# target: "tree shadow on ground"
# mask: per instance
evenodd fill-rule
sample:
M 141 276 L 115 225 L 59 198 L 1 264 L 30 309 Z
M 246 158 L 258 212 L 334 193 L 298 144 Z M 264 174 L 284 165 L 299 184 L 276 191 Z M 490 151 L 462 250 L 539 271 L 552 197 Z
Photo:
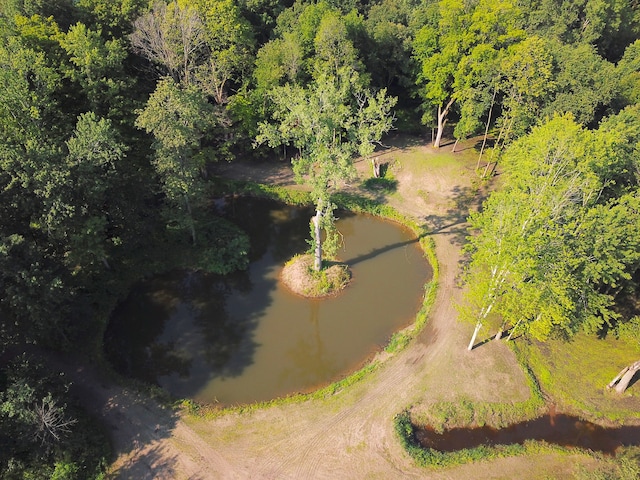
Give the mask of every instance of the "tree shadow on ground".
M 476 189 L 468 186 L 455 186 L 452 190 L 452 207 L 447 210 L 444 214 L 436 215 L 428 215 L 423 218 L 433 234 L 446 234 L 451 235 L 451 243 L 460 246 L 465 245 L 468 234 L 466 223 L 472 207 L 479 207 L 484 200 L 484 196 Z
M 112 371 L 108 371 L 86 357 L 75 353 L 63 353 L 46 350 L 31 346 L 25 346 L 24 351 L 69 385 L 66 400 L 70 411 L 81 409 L 91 418 L 100 425 L 100 430 L 108 437 L 112 453 L 111 461 L 126 458 L 125 462 L 112 471 L 113 478 L 126 478 L 145 479 L 172 478 L 172 473 L 177 465 L 177 458 L 158 448 L 157 444 L 162 440 L 171 437 L 179 419 L 178 411 L 163 405 L 151 396 L 148 389 L 138 391 L 132 382 L 125 386 Z M 69 435 L 74 436 L 72 425 Z
M 444 214 L 430 215 L 423 217 L 431 235 L 440 235 L 447 234 L 450 238 L 450 242 L 458 247 L 462 247 L 467 244 L 470 233 L 467 221 L 469 216 L 472 211 L 481 211 L 483 203 L 489 194 L 485 189 L 469 186 L 462 186 L 456 185 L 451 192 L 451 207 Z M 470 260 L 470 255 L 463 251 L 459 263 L 459 275 L 456 280 L 459 285 L 462 281 L 460 275 L 463 273 Z
M 381 174 L 379 178 L 373 177 L 369 178 L 363 181 L 360 187 L 365 190 L 371 199 L 380 203 L 385 203 L 387 196 L 392 194 L 397 190 L 398 184 L 398 180 L 391 178 L 387 178 Z

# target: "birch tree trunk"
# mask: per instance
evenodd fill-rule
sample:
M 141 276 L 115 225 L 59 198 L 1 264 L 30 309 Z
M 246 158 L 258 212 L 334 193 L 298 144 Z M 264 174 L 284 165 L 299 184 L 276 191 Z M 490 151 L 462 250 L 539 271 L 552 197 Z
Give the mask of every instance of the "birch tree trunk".
M 454 101 L 452 97 L 444 108 L 440 104 L 438 107 L 437 122 L 437 131 L 435 140 L 433 144 L 434 148 L 439 148 L 441 144 L 442 135 L 443 135 L 444 128 L 447 122 L 447 116 L 450 109 Z
M 482 322 L 480 319 L 476 324 L 475 328 L 468 346 L 468 351 L 472 350 L 476 340 L 478 332 L 482 326 Z

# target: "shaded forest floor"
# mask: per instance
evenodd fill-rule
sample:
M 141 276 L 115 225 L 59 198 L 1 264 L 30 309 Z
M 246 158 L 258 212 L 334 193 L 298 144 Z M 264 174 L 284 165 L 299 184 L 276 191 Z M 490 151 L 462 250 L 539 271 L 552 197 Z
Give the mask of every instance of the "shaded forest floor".
M 111 469 L 113 477 L 143 479 L 299 479 L 508 478 L 570 478 L 577 464 L 591 465 L 596 461 L 584 455 L 548 454 L 496 459 L 442 470 L 426 470 L 415 466 L 400 445 L 393 428 L 393 416 L 410 406 L 425 408 L 437 402 L 460 400 L 508 403 L 525 401 L 530 395 L 527 383 L 512 351 L 502 342 L 488 342 L 470 353 L 465 349 L 473 326 L 458 322 L 455 305 L 461 300 L 460 272 L 463 259 L 461 248 L 467 235 L 465 218 L 482 201 L 483 191 L 477 185 L 475 140 L 459 145 L 456 153 L 450 153 L 450 146 L 437 151 L 415 138 L 395 138 L 388 149 L 379 153 L 379 161 L 385 163 L 387 183 L 363 189 L 362 183 L 372 176 L 371 165 L 363 161 L 356 162 L 360 180 L 344 187 L 380 199 L 431 228 L 440 266 L 440 282 L 427 326 L 407 348 L 398 354 L 377 356 L 382 366 L 354 385 L 326 399 L 287 404 L 209 419 L 179 413 L 160 407 L 156 401 L 107 381 L 95 382 L 96 373 L 80 368 L 75 373 L 76 387 L 109 429 L 117 457 Z M 216 165 L 214 173 L 225 177 L 300 188 L 295 184 L 288 162 L 238 162 Z

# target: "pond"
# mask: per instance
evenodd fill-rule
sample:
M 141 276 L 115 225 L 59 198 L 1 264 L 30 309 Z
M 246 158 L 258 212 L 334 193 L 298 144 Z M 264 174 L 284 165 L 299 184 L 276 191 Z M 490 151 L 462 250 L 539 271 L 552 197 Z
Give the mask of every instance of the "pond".
M 194 271 L 173 271 L 141 282 L 115 310 L 105 335 L 105 354 L 119 373 L 161 386 L 176 398 L 191 398 L 202 403 L 237 404 L 267 400 L 297 392 L 308 392 L 346 376 L 361 366 L 386 344 L 392 333 L 413 322 L 422 302 L 425 283 L 430 279 L 431 271 L 414 234 L 398 224 L 371 216 L 339 212 L 337 226 L 344 238 L 344 249 L 339 252 L 340 260 L 349 265 L 353 276 L 350 285 L 337 296 L 323 299 L 305 299 L 292 294 L 279 280 L 279 274 L 287 259 L 308 249 L 310 209 L 244 197 L 218 202 L 219 211 L 246 231 L 251 239 L 250 265 L 246 271 L 223 276 Z

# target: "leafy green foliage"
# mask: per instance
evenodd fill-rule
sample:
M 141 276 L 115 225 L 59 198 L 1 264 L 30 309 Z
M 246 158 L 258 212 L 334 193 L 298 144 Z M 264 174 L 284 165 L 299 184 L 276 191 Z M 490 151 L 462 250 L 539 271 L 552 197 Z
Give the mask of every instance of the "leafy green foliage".
M 456 134 L 459 139 L 474 132 L 480 125 L 480 118 L 490 106 L 492 91 L 497 80 L 498 65 L 507 48 L 524 39 L 524 31 L 517 26 L 521 11 L 517 6 L 508 1 L 483 0 L 467 3 L 456 0 L 442 0 L 439 4 L 439 16 L 436 24 L 428 23 L 417 32 L 414 44 L 414 55 L 420 65 L 419 82 L 424 86 L 419 95 L 424 100 L 425 121 L 431 121 L 434 106 L 445 111 L 438 114 L 447 117 L 447 110 L 444 106 L 449 102 L 459 103 L 460 119 Z
M 155 91 L 150 97 L 144 110 L 140 111 L 136 125 L 154 135 L 154 165 L 162 181 L 164 193 L 173 204 L 176 212 L 169 212 L 169 223 L 190 230 L 193 243 L 197 242 L 193 217 L 192 202 L 201 200 L 203 191 L 202 178 L 206 150 L 202 149 L 201 140 L 205 133 L 214 123 L 213 111 L 203 94 L 192 86 L 182 88 L 168 77 L 158 83 Z
M 631 105 L 640 103 L 640 40 L 637 40 L 625 49 L 623 57 L 618 63 L 616 67 L 616 74 L 620 79 L 620 87 L 622 100 L 625 105 Z
M 556 59 L 557 71 L 554 76 L 555 83 L 551 101 L 547 103 L 542 112 L 548 116 L 554 112 L 571 112 L 578 123 L 588 125 L 600 119 L 601 109 L 612 101 L 617 91 L 617 79 L 614 66 L 599 56 L 594 47 L 587 45 L 574 46 L 557 44 L 553 49 Z
M 453 99 L 449 120 L 455 122 L 455 136 L 461 138 L 493 124 L 499 133 L 498 147 L 526 134 L 538 121 L 557 112 L 573 112 L 574 118 L 594 128 L 603 115 L 610 115 L 594 134 L 569 123 L 552 124 L 567 131 L 562 142 L 553 140 L 552 131 L 537 129 L 538 141 L 525 141 L 505 168 L 530 172 L 518 178 L 518 186 L 488 204 L 501 226 L 526 223 L 525 237 L 515 230 L 493 231 L 504 245 L 526 237 L 526 243 L 494 255 L 508 265 L 492 288 L 504 299 L 487 316 L 489 322 L 498 311 L 517 322 L 516 311 L 526 315 L 528 328 L 540 335 L 572 332 L 586 325 L 596 328 L 608 320 L 623 338 L 632 338 L 636 324 L 620 311 L 611 312 L 619 291 L 634 291 L 637 275 L 637 198 L 639 151 L 637 38 L 640 16 L 630 0 L 416 1 L 179 0 L 148 2 L 146 0 L 5 0 L 0 2 L 0 351 L 23 342 L 46 344 L 61 349 L 81 346 L 87 351 L 99 344 L 107 312 L 137 276 L 176 263 L 223 273 L 246 265 L 247 238 L 237 228 L 211 218 L 207 206 L 207 162 L 250 154 L 253 138 L 273 133 L 273 144 L 290 144 L 300 155 L 295 160 L 298 175 L 318 183 L 312 199 L 325 198 L 323 224 L 330 229 L 332 204 L 395 216 L 388 206 L 336 194 L 334 187 L 349 174 L 352 155 L 370 156 L 375 144 L 388 131 L 393 103 L 384 91 L 374 93 L 367 86 L 385 87 L 402 98 L 405 118 L 415 123 L 413 109 L 421 101 L 428 116 Z M 92 478 L 76 451 L 58 455 L 53 463 L 28 465 L 37 450 L 30 444 L 5 469 L 16 478 Z M 72 412 L 66 394 L 42 391 L 36 403 L 54 415 L 60 409 L 79 420 L 71 437 L 90 446 L 93 430 L 80 425 L 81 417 Z M 32 395 L 27 387 L 3 389 L 17 410 L 28 411 L 19 398 Z M 523 159 L 564 158 L 554 169 L 537 169 Z M 307 192 L 289 191 L 286 198 L 295 202 L 310 202 Z M 191 249 L 185 231 L 198 232 L 199 248 Z M 159 254 L 170 245 L 179 251 L 169 259 Z M 506 281 L 519 280 L 517 293 L 508 291 Z M 252 187 L 254 192 L 274 194 L 271 186 Z M 551 321 L 535 320 L 542 309 Z M 397 336 L 397 346 L 406 343 L 408 336 Z M 23 384 L 38 391 L 36 379 Z M 157 73 L 173 77 L 157 82 Z
M 25 478 L 57 478 L 74 479 L 99 477 L 109 452 L 107 440 L 99 430 L 83 416 L 79 417 L 76 408 L 65 403 L 68 386 L 61 375 L 45 370 L 41 364 L 24 355 L 16 358 L 4 369 L 0 384 L 0 463 L 4 478 L 12 479 Z
M 532 134 L 516 142 L 505 154 L 505 188 L 491 195 L 482 212 L 471 217 L 471 222 L 478 235 L 471 237 L 470 248 L 473 254 L 469 274 L 474 280 L 469 287 L 467 316 L 479 322 L 484 321 L 490 311 L 500 315 L 504 324 L 519 332 L 526 332 L 539 339 L 545 339 L 552 335 L 571 335 L 578 330 L 597 331 L 613 322 L 619 315 L 612 309 L 619 286 L 630 279 L 640 261 L 640 246 L 634 233 L 640 228 L 638 206 L 637 183 L 632 183 L 627 191 L 622 190 L 619 196 L 608 199 L 602 196 L 603 189 L 610 184 L 611 173 L 626 168 L 615 161 L 629 162 L 625 155 L 615 155 L 616 148 L 597 148 L 598 142 L 610 135 L 608 127 L 594 133 L 583 130 L 569 117 L 558 117 L 534 130 Z M 594 166 L 607 163 L 608 167 L 594 170 Z
M 353 69 L 345 67 L 339 69 L 337 76 L 321 76 L 308 90 L 294 85 L 286 85 L 273 91 L 272 98 L 275 105 L 274 119 L 276 124 L 264 123 L 260 125 L 260 135 L 256 138 L 259 143 L 265 142 L 273 147 L 283 144 L 292 144 L 299 150 L 299 156 L 293 160 L 293 170 L 298 182 L 306 182 L 311 188 L 317 211 L 316 224 L 311 232 L 316 252 L 316 269 L 321 266 L 320 229 L 330 232 L 333 221 L 332 213 L 335 208 L 330 199 L 330 191 L 342 182 L 354 177 L 352 158 L 355 152 L 366 154 L 373 151 L 372 143 L 379 140 L 382 134 L 391 128 L 392 120 L 389 113 L 396 100 L 387 97 L 384 90 L 375 95 L 361 87 L 359 77 Z

